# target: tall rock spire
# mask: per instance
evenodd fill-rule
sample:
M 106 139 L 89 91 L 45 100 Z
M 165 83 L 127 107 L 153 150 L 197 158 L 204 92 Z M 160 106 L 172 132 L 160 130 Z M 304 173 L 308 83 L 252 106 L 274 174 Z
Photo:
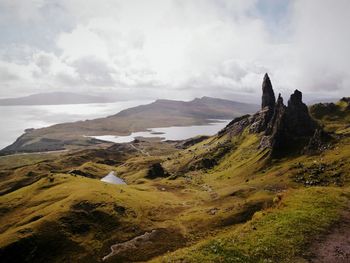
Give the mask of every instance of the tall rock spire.
M 262 87 L 262 109 L 266 107 L 269 107 L 270 109 L 274 109 L 276 100 L 275 97 L 275 96 L 270 79 L 267 73 L 266 73 L 263 80 Z
M 252 122 L 250 129 L 251 132 L 256 132 L 256 133 L 260 132 L 265 131 L 266 128 L 272 117 L 274 113 L 275 105 L 276 101 L 275 100 L 275 96 L 270 79 L 267 73 L 266 73 L 263 80 L 262 87 L 262 106 L 261 110 L 254 115 L 253 115 L 251 120 Z
M 292 93 L 288 102 L 287 112 L 287 116 L 288 120 L 287 119 L 288 128 L 294 136 L 312 136 L 317 128 L 317 124 L 311 117 L 309 113 L 307 105 L 302 102 L 302 94 L 299 90 L 295 90 L 293 94 Z

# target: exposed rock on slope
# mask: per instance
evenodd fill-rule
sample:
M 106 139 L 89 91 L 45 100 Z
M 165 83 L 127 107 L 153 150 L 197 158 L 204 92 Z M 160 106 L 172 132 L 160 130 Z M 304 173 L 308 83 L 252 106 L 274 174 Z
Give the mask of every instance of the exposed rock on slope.
M 279 94 L 277 101 L 275 101 L 275 96 L 269 76 L 265 74 L 262 86 L 262 106 L 261 110 L 251 116 L 247 115 L 234 120 L 224 129 L 218 135 L 229 132 L 233 135 L 241 134 L 247 127 L 250 133 L 259 133 L 263 132 L 263 136 L 260 144 L 260 148 L 270 148 L 272 155 L 279 155 L 287 153 L 296 149 L 301 150 L 315 134 L 316 129 L 321 129 L 315 120 L 310 115 L 307 107 L 302 101 L 302 94 L 299 90 L 295 90 L 288 101 L 288 106 L 284 105 L 282 96 Z
M 261 110 L 252 116 L 252 117 L 250 121 L 252 123 L 250 128 L 249 131 L 257 133 L 266 130 L 268 124 L 272 117 L 273 116 L 276 102 L 275 101 L 275 97 L 271 82 L 269 77 L 267 73 L 266 73 L 263 80 L 262 87 L 262 99 Z
M 288 102 L 287 113 L 287 123 L 289 132 L 294 134 L 296 136 L 312 136 L 315 131 L 317 124 L 310 116 L 307 106 L 302 102 L 302 93 L 296 89 L 295 91 L 290 97 Z
M 295 91 L 290 97 L 287 108 L 283 103 L 283 99 L 280 95 L 277 101 L 274 114 L 265 132 L 265 136 L 269 136 L 268 141 L 269 143 L 261 146 L 270 146 L 273 154 L 279 154 L 288 152 L 293 148 L 299 148 L 300 144 L 305 144 L 313 135 L 318 125 L 311 117 L 309 114 L 307 106 L 302 102 L 302 93 L 296 89 Z M 265 137 L 264 141 L 266 141 Z
M 160 177 L 166 177 L 168 175 L 164 170 L 161 164 L 159 163 L 155 163 L 150 166 L 146 177 L 152 179 L 154 179 Z
M 329 148 L 332 137 L 322 129 L 316 129 L 308 144 L 305 148 L 305 153 L 310 154 L 316 154 L 320 152 Z
M 262 98 L 262 109 L 266 107 L 273 109 L 275 105 L 275 97 L 271 82 L 269 77 L 267 73 L 266 73 L 263 80 L 262 89 L 263 93 Z
M 333 122 L 339 120 L 343 120 L 344 118 L 350 122 L 350 97 L 344 97 L 336 103 L 318 103 L 310 107 L 310 111 L 313 117 L 317 119 L 322 120 L 329 122 Z

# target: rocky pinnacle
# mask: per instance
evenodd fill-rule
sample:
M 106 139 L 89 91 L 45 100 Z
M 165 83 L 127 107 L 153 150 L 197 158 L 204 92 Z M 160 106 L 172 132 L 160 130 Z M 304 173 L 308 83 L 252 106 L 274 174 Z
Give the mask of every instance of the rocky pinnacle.
M 270 79 L 267 73 L 266 73 L 263 80 L 262 87 L 262 109 L 266 107 L 268 107 L 271 109 L 273 109 L 275 105 L 275 96 Z
M 303 103 L 302 100 L 302 92 L 298 91 L 300 90 L 295 90 L 293 94 L 292 93 L 288 102 L 288 106 L 301 105 Z

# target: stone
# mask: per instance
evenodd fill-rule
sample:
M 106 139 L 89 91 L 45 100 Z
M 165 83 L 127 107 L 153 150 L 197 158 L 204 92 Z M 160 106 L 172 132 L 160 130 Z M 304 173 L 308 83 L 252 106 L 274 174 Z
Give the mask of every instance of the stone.
M 267 73 L 266 73 L 263 80 L 262 87 L 262 99 L 261 110 L 252 116 L 251 115 L 250 120 L 251 126 L 249 130 L 252 133 L 259 133 L 265 130 L 273 115 L 276 102 L 275 100 L 275 96 L 271 82 L 269 77 Z
M 332 137 L 322 129 L 319 128 L 315 130 L 314 134 L 310 139 L 307 146 L 305 147 L 304 152 L 304 153 L 309 154 L 318 154 L 329 147 L 329 142 L 331 141 Z
M 273 109 L 275 105 L 275 97 L 271 82 L 269 77 L 267 73 L 266 73 L 263 80 L 262 87 L 262 109 L 266 107 Z
M 305 137 L 309 136 L 313 136 L 314 133 L 317 127 L 316 121 L 312 119 L 309 113 L 308 108 L 302 101 L 302 93 L 296 89 L 291 96 L 288 102 L 287 113 L 287 121 L 286 119 L 287 128 L 294 136 Z
M 160 163 L 155 163 L 150 166 L 146 177 L 152 179 L 154 179 L 160 177 L 166 177 L 167 175 L 167 174 Z
M 250 133 L 259 133 L 265 130 L 273 114 L 273 109 L 269 107 L 266 107 L 262 109 L 249 118 L 250 125 L 249 130 Z
M 235 119 L 220 132 L 219 135 L 228 134 L 232 136 L 240 134 L 246 129 L 251 133 L 263 133 L 259 146 L 260 149 L 265 149 L 269 147 L 271 155 L 277 157 L 295 151 L 302 151 L 310 140 L 314 135 L 316 130 L 321 128 L 315 120 L 311 116 L 308 108 L 302 100 L 302 92 L 295 90 L 291 95 L 286 106 L 280 93 L 276 102 L 275 96 L 269 76 L 265 74 L 262 85 L 262 106 L 261 110 L 251 116 L 244 116 Z M 318 144 L 318 134 L 310 144 Z

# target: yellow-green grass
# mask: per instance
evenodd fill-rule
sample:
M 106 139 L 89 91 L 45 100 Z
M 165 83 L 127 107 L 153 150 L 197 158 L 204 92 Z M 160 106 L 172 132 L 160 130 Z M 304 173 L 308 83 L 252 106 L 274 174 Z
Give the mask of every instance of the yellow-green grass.
M 182 203 L 177 196 L 167 191 L 159 191 L 155 188 L 142 185 L 138 186 L 114 185 L 104 183 L 99 180 L 64 174 L 55 174 L 6 195 L 0 197 L 1 211 L 7 211 L 0 218 L 1 229 L 0 242 L 0 247 L 5 247 L 11 243 L 20 242 L 28 238 L 40 237 L 41 241 L 49 237 L 45 233 L 61 235 L 61 243 L 66 244 L 72 242 L 77 245 L 73 254 L 76 259 L 95 254 L 101 256 L 109 250 L 108 246 L 114 242 L 128 240 L 138 233 L 141 234 L 152 229 L 170 225 L 180 232 L 180 226 L 175 223 L 174 216 L 182 207 Z M 136 233 L 132 231 L 133 227 L 137 229 Z M 45 252 L 41 252 L 51 254 L 50 250 Z M 85 251 L 78 251 L 79 247 Z M 82 227 L 88 229 L 79 229 Z
M 51 152 L 47 153 L 37 153 L 19 154 L 4 156 L 0 156 L 0 169 L 12 169 L 17 167 L 21 167 L 26 165 L 30 165 L 36 163 L 48 160 L 52 160 L 56 159 L 61 155 L 65 153 L 63 152 Z
M 102 155 L 117 162 L 113 165 L 103 164 L 101 157 L 84 151 L 59 156 L 54 160 L 42 163 L 40 158 L 31 160 L 28 165 L 14 170 L 0 186 L 29 177 L 28 172 L 41 173 L 34 180 L 15 188 L 0 198 L 0 248 L 14 244 L 23 249 L 28 239 L 37 238 L 40 242 L 49 243 L 58 238 L 57 245 L 62 251 L 61 255 L 46 253 L 57 262 L 72 261 L 96 262 L 109 251 L 109 246 L 118 242 L 126 241 L 153 229 L 174 229 L 184 238 L 176 247 L 189 246 L 156 260 L 174 262 L 300 262 L 312 237 L 321 233 L 339 219 L 339 212 L 347 203 L 349 190 L 350 152 L 350 139 L 345 135 L 319 155 L 294 155 L 279 159 L 268 159 L 268 151 L 259 149 L 261 135 L 246 131 L 236 136 L 226 134 L 210 138 L 183 150 L 177 150 L 172 146 L 166 146 L 158 142 L 151 142 L 135 145 L 143 151 L 128 152 L 127 159 L 119 159 L 118 155 Z M 146 179 L 146 174 L 150 165 L 159 161 L 170 174 L 169 178 Z M 128 185 L 109 185 L 98 180 L 110 171 L 114 171 L 126 181 Z M 320 164 L 325 167 L 318 175 L 323 181 L 314 185 L 328 185 L 324 188 L 305 183 L 313 178 L 308 175 Z M 217 163 L 211 168 L 196 166 L 204 158 L 213 158 Z M 66 173 L 72 170 L 79 170 L 93 178 L 87 178 Z M 174 246 L 168 246 L 172 236 L 162 241 L 162 248 L 173 250 Z M 42 245 L 37 251 L 39 256 L 51 250 Z M 153 251 L 153 255 L 160 255 L 165 250 Z M 228 150 L 222 154 L 223 148 Z M 145 256 L 144 261 L 151 257 Z
M 349 189 L 315 187 L 305 189 L 291 190 L 283 194 L 282 201 L 273 208 L 255 214 L 252 220 L 221 235 L 209 239 L 189 248 L 179 250 L 175 252 L 154 260 L 156 262 L 272 262 L 303 262 L 303 257 L 307 255 L 307 246 L 313 239 L 317 235 L 321 234 L 340 218 L 341 212 L 348 204 L 349 198 Z

